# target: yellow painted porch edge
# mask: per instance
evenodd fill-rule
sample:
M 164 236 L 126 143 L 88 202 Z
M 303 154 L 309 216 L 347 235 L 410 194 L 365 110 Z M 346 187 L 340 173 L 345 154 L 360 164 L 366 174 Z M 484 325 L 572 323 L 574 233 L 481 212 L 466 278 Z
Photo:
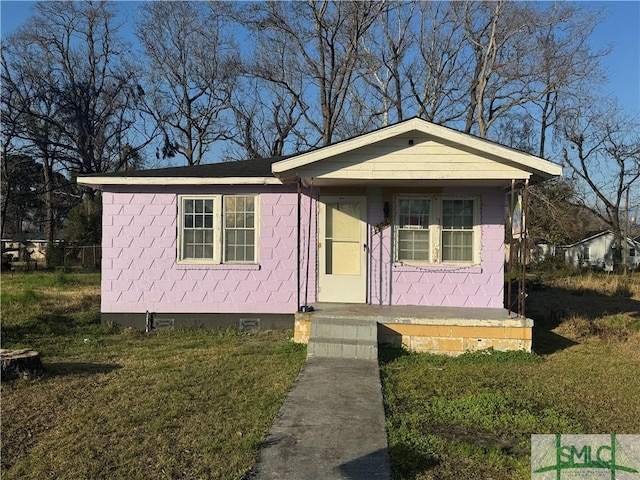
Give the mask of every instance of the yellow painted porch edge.
M 437 337 L 440 338 L 476 338 L 515 339 L 531 340 L 532 334 L 530 327 L 509 327 L 487 326 L 437 325 L 397 324 L 382 324 L 387 328 L 403 336 Z

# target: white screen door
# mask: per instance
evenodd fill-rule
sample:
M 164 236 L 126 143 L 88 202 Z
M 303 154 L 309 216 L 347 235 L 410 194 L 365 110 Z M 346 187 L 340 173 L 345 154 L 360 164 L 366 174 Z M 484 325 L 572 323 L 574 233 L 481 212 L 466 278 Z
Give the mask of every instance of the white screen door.
M 318 301 L 323 302 L 362 303 L 366 302 L 366 253 L 366 197 L 346 197 L 320 197 L 319 228 L 319 240 L 318 244 L 319 260 Z

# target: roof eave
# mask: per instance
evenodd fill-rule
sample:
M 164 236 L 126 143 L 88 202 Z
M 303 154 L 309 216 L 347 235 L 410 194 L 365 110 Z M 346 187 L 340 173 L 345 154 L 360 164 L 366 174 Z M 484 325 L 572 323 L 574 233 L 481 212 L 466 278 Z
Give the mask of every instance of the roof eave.
M 78 184 L 95 188 L 103 188 L 107 186 L 146 185 L 147 186 L 160 185 L 164 186 L 203 185 L 280 185 L 284 182 L 275 177 L 135 177 L 89 176 L 77 178 Z

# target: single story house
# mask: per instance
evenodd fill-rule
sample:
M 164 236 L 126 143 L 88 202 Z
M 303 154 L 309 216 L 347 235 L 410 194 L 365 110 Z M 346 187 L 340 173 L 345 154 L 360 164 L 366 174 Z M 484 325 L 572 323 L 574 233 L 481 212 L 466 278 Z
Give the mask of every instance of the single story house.
M 411 348 L 451 352 L 483 347 L 531 349 L 531 320 L 514 318 L 504 309 L 503 276 L 506 195 L 514 182 L 539 182 L 561 174 L 561 167 L 535 156 L 419 119 L 414 118 L 343 141 L 294 156 L 79 177 L 80 184 L 103 190 L 102 319 L 142 328 L 149 316 L 174 325 L 259 325 L 263 328 L 294 327 L 297 340 L 308 341 L 311 305 L 320 310 L 327 305 L 359 305 L 373 310 L 386 330 Z M 438 339 L 457 335 L 454 349 L 438 344 Z M 401 314 L 393 308 L 414 308 Z
M 20 262 L 30 262 L 44 264 L 46 255 L 47 243 L 48 243 L 43 234 L 27 234 L 19 237 L 7 238 L 0 241 L 1 244 L 2 258 L 3 263 Z M 62 244 L 62 239 L 55 239 L 53 244 Z
M 562 247 L 566 261 L 575 267 L 609 271 L 613 271 L 614 248 L 615 250 L 614 235 L 611 230 L 606 230 L 588 236 L 580 241 Z M 626 260 L 627 266 L 630 270 L 637 270 L 640 266 L 640 243 L 630 238 L 626 238 L 627 248 L 622 251 L 623 264 Z

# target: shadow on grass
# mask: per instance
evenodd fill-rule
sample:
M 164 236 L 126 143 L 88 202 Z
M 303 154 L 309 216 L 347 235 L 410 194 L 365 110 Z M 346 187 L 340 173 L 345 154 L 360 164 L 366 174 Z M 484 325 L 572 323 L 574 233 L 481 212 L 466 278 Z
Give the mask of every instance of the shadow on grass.
M 409 356 L 413 353 L 407 350 L 407 349 L 389 344 L 380 344 L 378 350 L 378 359 L 380 365 L 384 365 L 390 363 L 399 358 Z
M 104 364 L 80 362 L 60 362 L 58 363 L 45 363 L 44 368 L 46 374 L 53 376 L 66 376 L 87 375 L 107 373 L 123 368 L 121 365 L 115 364 Z
M 553 330 L 560 326 L 563 322 L 575 317 L 583 318 L 589 321 L 595 321 L 605 316 L 621 314 L 636 318 L 640 316 L 640 301 L 634 299 L 624 295 L 607 295 L 592 289 L 580 288 L 575 289 L 555 287 L 529 289 L 526 301 L 526 316 L 534 320 L 533 337 L 533 350 L 539 354 L 549 354 L 576 345 L 576 342 L 557 334 Z
M 81 321 L 70 315 L 53 313 L 51 314 L 39 315 L 19 324 L 11 325 L 2 325 L 2 340 L 3 344 L 14 344 L 23 342 L 28 338 L 36 336 L 40 337 L 45 336 L 58 336 L 74 334 L 78 334 L 99 327 L 99 318 L 97 321 L 92 319 Z
M 417 472 L 425 472 L 438 466 L 440 462 L 436 457 L 419 452 L 415 446 L 402 442 L 389 446 L 389 454 L 391 467 L 391 471 L 394 472 L 394 477 L 405 478 L 415 478 Z

